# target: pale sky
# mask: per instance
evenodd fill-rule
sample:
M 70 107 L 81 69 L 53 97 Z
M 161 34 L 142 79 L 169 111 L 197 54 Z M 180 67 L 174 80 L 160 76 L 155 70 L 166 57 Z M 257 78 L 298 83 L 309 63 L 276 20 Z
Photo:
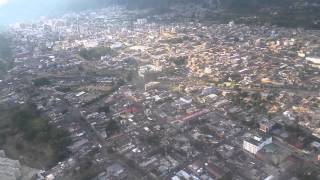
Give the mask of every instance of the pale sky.
M 0 0 L 0 7 L 6 5 L 9 1 L 10 0 Z
M 85 9 L 92 7 L 97 7 L 97 3 L 107 2 L 107 0 L 0 0 L 0 25 L 6 25 L 12 23 L 24 21 L 36 20 L 43 16 L 51 16 L 58 15 L 65 12 L 70 10 Z
M 11 23 L 36 19 L 40 17 L 40 16 L 53 15 L 57 13 L 63 9 L 66 5 L 65 1 L 69 1 L 67 0 L 0 0 L 0 25 L 2 24 Z

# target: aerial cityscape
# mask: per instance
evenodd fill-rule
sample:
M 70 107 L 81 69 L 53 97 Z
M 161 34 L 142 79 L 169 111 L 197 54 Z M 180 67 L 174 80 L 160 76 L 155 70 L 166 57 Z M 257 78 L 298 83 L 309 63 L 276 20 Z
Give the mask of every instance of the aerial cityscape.
M 318 25 L 320 18 L 304 25 L 278 24 L 272 19 L 266 23 L 261 17 L 231 15 L 223 9 L 223 0 L 203 0 L 206 5 L 189 0 L 173 3 L 166 9 L 158 4 L 152 4 L 137 8 L 131 0 L 113 2 L 106 6 L 64 12 L 58 15 L 43 17 L 30 21 L 12 23 L 0 36 L 0 180 L 174 180 L 320 180 L 320 29 Z M 320 2 L 311 2 L 297 1 L 289 9 L 320 9 Z M 262 10 L 275 15 L 282 10 L 269 7 Z M 135 3 L 145 3 L 141 0 Z

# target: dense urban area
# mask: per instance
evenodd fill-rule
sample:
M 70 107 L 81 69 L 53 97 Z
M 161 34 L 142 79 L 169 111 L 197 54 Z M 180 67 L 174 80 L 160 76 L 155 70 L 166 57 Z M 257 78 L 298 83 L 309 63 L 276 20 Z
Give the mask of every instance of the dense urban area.
M 170 7 L 171 11 L 158 14 L 150 13 L 151 9 L 127 9 L 122 6 L 114 6 L 101 9 L 67 13 L 58 17 L 45 18 L 31 23 L 17 23 L 11 26 L 8 32 L 0 36 L 0 148 L 0 180 L 30 179 L 49 180 L 151 180 L 155 179 L 186 180 L 320 180 L 320 30 L 303 28 L 275 26 L 268 23 L 257 24 L 243 23 L 251 20 L 221 22 L 207 19 L 207 11 L 204 7 L 185 3 Z M 319 3 L 295 5 L 318 7 Z

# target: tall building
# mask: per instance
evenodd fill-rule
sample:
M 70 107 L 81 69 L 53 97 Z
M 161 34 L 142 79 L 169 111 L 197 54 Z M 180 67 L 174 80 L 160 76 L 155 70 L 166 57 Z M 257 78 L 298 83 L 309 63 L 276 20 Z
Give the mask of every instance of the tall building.
M 272 137 L 270 136 L 258 137 L 260 136 L 253 136 L 243 141 L 243 149 L 244 149 L 249 152 L 253 154 L 257 154 L 257 152 L 261 150 L 264 146 L 272 143 Z

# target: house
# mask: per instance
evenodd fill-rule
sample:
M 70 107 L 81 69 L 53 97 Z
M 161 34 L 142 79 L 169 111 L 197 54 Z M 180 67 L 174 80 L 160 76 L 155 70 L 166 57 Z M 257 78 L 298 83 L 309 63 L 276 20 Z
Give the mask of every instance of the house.
M 316 141 L 314 141 L 311 143 L 311 147 L 316 148 L 314 149 L 320 150 L 320 143 Z
M 77 92 L 76 97 L 79 97 L 87 93 L 83 91 L 82 91 L 78 93 Z
M 309 62 L 316 64 L 320 64 L 320 57 L 308 57 L 305 59 Z
M 311 66 L 320 68 L 320 57 L 307 57 L 306 60 Z
M 259 122 L 259 130 L 265 133 L 269 132 L 274 126 L 276 124 L 272 121 L 270 121 L 265 119 Z
M 111 49 L 118 49 L 122 48 L 123 44 L 121 42 L 117 42 L 111 45 L 110 46 Z
M 181 101 L 186 104 L 191 104 L 192 102 L 192 97 L 181 97 L 180 100 Z
M 68 146 L 68 149 L 73 152 L 76 152 L 89 142 L 89 140 L 84 138 L 81 139 L 73 143 L 72 145 Z
M 125 170 L 120 164 L 116 163 L 112 165 L 108 167 L 107 167 L 106 171 L 108 175 L 116 177 L 120 176 Z
M 205 167 L 209 175 L 213 178 L 219 179 L 223 177 L 225 173 L 223 169 L 222 168 L 217 166 L 212 163 L 208 163 L 206 167 Z
M 160 87 L 160 82 L 150 82 L 146 84 L 145 85 L 145 91 L 146 91 Z
M 181 170 L 178 172 L 176 173 L 178 174 L 176 174 L 178 178 L 178 179 L 182 179 L 180 178 L 188 180 L 191 179 L 191 175 L 186 172 L 187 171 Z
M 218 90 L 212 87 L 207 87 L 203 89 L 201 93 L 202 96 L 206 96 L 212 94 L 218 94 L 219 93 Z

